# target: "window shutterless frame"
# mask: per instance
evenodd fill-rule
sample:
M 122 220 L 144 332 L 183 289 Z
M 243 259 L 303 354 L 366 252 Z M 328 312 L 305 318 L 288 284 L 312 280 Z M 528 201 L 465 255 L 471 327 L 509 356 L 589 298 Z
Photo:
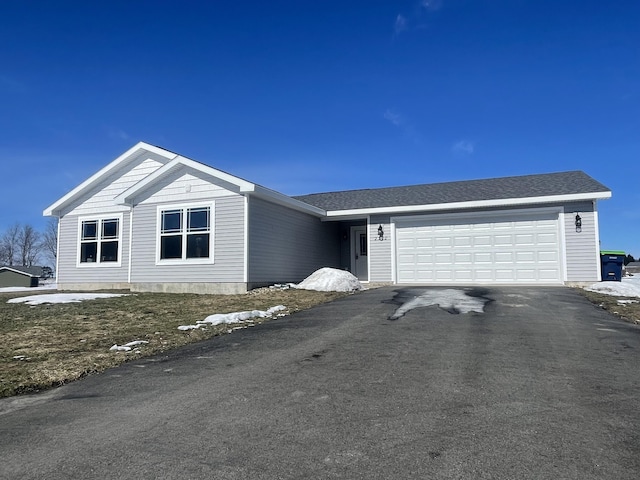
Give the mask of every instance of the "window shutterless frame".
M 180 264 L 184 265 L 193 264 L 209 264 L 214 263 L 213 249 L 214 241 L 214 202 L 200 203 L 158 206 L 157 210 L 156 255 L 156 264 L 163 265 Z
M 121 267 L 122 245 L 123 217 L 122 213 L 86 216 L 78 217 L 77 267 Z

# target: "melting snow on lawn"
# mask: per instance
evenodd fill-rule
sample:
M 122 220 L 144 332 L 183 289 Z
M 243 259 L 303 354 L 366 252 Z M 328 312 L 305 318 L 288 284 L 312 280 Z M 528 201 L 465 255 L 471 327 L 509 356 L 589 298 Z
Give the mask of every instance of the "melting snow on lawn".
M 131 351 L 133 347 L 149 343 L 148 341 L 136 340 L 137 341 L 133 341 L 121 346 L 114 344 L 111 348 L 110 346 L 110 351 Z
M 209 325 L 213 326 L 223 324 L 228 324 L 241 323 L 254 318 L 269 318 L 275 316 L 280 312 L 285 311 L 286 307 L 282 305 L 278 305 L 270 308 L 266 311 L 258 310 L 238 312 L 234 312 L 225 314 L 214 314 L 207 317 L 203 320 L 197 321 L 195 325 L 182 325 L 177 328 L 184 331 L 205 327 Z
M 640 297 L 640 274 L 632 277 L 623 277 L 621 282 L 613 281 L 605 281 L 593 284 L 585 288 L 585 290 L 613 296 L 632 297 Z
M 300 289 L 323 291 L 350 292 L 363 289 L 359 281 L 354 275 L 347 271 L 325 267 L 316 271 L 300 283 L 293 287 Z
M 94 293 L 58 293 L 56 294 L 47 294 L 35 295 L 13 298 L 8 300 L 7 303 L 25 303 L 29 305 L 34 305 L 60 303 L 76 303 L 88 300 L 126 296 L 127 294 Z

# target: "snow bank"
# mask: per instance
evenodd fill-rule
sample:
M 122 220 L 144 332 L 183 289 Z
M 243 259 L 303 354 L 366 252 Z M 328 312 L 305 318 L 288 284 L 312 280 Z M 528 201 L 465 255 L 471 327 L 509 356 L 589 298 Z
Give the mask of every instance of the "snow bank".
M 76 303 L 88 300 L 126 296 L 127 294 L 94 293 L 93 293 L 59 293 L 55 294 L 49 294 L 33 295 L 9 299 L 6 303 L 25 303 L 29 305 L 34 305 L 60 303 Z
M 265 311 L 257 310 L 249 311 L 235 312 L 224 314 L 214 314 L 207 317 L 203 320 L 197 321 L 195 325 L 182 325 L 177 328 L 184 331 L 196 329 L 209 325 L 213 326 L 223 324 L 231 324 L 244 322 L 253 318 L 266 318 L 275 316 L 279 312 L 286 310 L 286 307 L 282 305 L 278 305 L 270 308 Z
M 634 297 L 640 297 L 640 274 L 632 277 L 623 277 L 621 282 L 611 281 L 606 281 L 593 284 L 585 288 L 585 290 L 613 296 Z
M 351 292 L 362 289 L 362 285 L 354 275 L 347 271 L 325 267 L 316 271 L 300 283 L 294 286 L 299 289 L 322 291 Z

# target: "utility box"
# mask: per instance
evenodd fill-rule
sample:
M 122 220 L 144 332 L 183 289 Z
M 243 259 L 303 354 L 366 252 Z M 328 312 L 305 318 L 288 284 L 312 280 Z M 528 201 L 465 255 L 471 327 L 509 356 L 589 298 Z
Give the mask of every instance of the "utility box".
M 601 263 L 602 281 L 622 281 L 622 272 L 626 253 L 621 251 L 600 251 Z

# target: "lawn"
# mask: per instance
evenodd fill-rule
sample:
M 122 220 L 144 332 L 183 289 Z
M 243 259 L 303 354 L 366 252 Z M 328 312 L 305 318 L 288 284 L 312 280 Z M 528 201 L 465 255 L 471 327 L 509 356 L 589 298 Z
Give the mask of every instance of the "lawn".
M 260 289 L 244 295 L 211 295 L 139 293 L 115 298 L 91 300 L 79 303 L 33 305 L 7 303 L 8 299 L 31 294 L 30 292 L 0 293 L 0 397 L 35 392 L 72 381 L 134 359 L 157 354 L 187 344 L 230 332 L 234 326 L 221 325 L 186 331 L 179 331 L 177 326 L 191 324 L 212 314 L 252 310 L 264 310 L 277 305 L 285 305 L 289 314 L 342 297 L 344 293 L 297 290 Z M 618 303 L 624 298 L 579 290 L 592 302 L 632 323 L 640 324 L 640 303 Z M 109 351 L 113 344 L 121 345 L 136 340 L 149 342 L 129 352 Z M 270 319 L 256 318 L 243 325 L 261 323 Z
M 581 291 L 591 302 L 612 313 L 618 316 L 625 321 L 636 324 L 640 324 L 640 299 L 636 297 L 626 297 L 607 295 L 600 293 L 581 290 Z
M 252 310 L 264 310 L 277 305 L 285 305 L 289 314 L 347 295 L 342 293 L 288 289 L 284 290 L 260 289 L 244 295 L 208 295 L 140 293 L 119 297 L 86 301 L 79 303 L 48 304 L 32 306 L 21 303 L 6 303 L 11 298 L 30 295 L 30 292 L 0 293 L 0 397 L 34 392 L 63 384 L 137 358 L 153 355 L 191 343 L 227 333 L 234 327 L 229 325 L 209 326 L 195 330 L 179 331 L 177 326 L 191 324 L 212 314 Z M 148 341 L 130 352 L 110 351 L 112 344 L 121 345 L 136 340 Z M 244 325 L 264 322 L 269 319 L 256 318 Z

